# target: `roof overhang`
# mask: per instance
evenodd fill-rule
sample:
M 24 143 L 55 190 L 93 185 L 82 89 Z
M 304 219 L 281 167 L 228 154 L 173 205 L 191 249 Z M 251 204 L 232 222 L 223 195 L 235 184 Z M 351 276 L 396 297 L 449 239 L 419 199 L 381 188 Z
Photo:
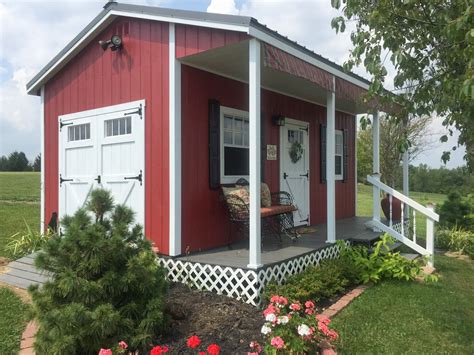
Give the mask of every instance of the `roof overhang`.
M 347 72 L 340 66 L 296 43 L 261 24 L 255 19 L 250 17 L 207 13 L 191 11 L 125 4 L 113 3 L 107 4 L 103 10 L 57 55 L 27 84 L 27 94 L 40 96 L 41 87 L 59 71 L 115 19 L 120 16 L 167 22 L 241 32 L 246 33 L 251 36 L 282 50 L 327 72 L 337 77 L 345 80 L 365 90 L 369 88 L 370 82 L 356 74 Z

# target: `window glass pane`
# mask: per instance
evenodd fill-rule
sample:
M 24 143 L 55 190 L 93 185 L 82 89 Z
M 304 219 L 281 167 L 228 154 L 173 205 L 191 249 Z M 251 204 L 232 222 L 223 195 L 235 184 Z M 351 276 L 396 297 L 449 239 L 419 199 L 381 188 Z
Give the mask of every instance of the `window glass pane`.
M 247 176 L 249 173 L 249 148 L 244 148 L 224 147 L 224 176 Z
M 292 130 L 288 130 L 288 143 L 293 143 L 294 141 L 294 131 Z
M 340 132 L 336 132 L 336 144 L 342 145 L 342 142 L 343 138 L 341 133 Z
M 244 141 L 243 145 L 247 147 L 249 146 L 249 136 L 250 135 L 246 134 L 244 136 Z
M 243 133 L 236 132 L 235 134 L 234 132 L 234 144 L 237 145 L 243 145 Z
M 83 140 L 85 139 L 85 127 L 81 125 L 80 130 L 80 139 Z
M 112 135 L 118 135 L 118 120 L 116 119 L 112 121 Z
M 227 129 L 232 129 L 233 127 L 233 118 L 230 116 L 225 115 L 224 118 L 224 128 Z
M 75 140 L 80 140 L 80 125 L 76 125 L 78 126 L 75 126 L 74 139 Z
M 89 139 L 90 139 L 90 124 L 87 124 L 85 125 L 86 129 L 86 137 L 84 138 Z
M 86 123 L 88 124 L 82 124 L 69 127 L 68 128 L 68 141 L 76 141 L 90 139 L 90 123 Z
M 233 142 L 232 137 L 232 133 L 230 130 L 230 132 L 228 131 L 224 131 L 224 143 L 227 144 L 232 144 Z
M 336 144 L 335 149 L 335 153 L 339 155 L 342 155 L 342 145 L 338 144 Z
M 234 127 L 235 131 L 242 131 L 242 119 L 240 118 L 234 118 Z
M 335 174 L 337 175 L 341 175 L 342 173 L 342 156 L 336 156 L 335 159 Z
M 247 135 L 249 135 L 249 122 L 246 120 L 244 120 L 244 133 Z
M 129 134 L 131 133 L 131 117 L 129 116 L 130 117 L 126 117 L 126 133 Z
M 74 128 L 72 127 L 68 127 L 68 141 L 73 141 L 74 139 Z
M 119 131 L 120 133 L 118 134 L 122 135 L 126 134 L 126 120 L 125 118 L 121 118 L 119 121 Z

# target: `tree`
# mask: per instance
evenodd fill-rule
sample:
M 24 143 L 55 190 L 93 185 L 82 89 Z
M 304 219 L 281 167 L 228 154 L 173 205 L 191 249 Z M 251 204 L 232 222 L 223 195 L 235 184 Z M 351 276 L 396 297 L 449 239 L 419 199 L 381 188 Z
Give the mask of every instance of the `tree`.
M 393 187 L 397 187 L 397 183 L 400 179 L 401 175 L 401 165 L 404 149 L 408 149 L 411 162 L 419 155 L 430 147 L 432 140 L 430 139 L 429 126 L 431 119 L 429 116 L 418 117 L 412 116 L 406 120 L 404 125 L 398 124 L 386 116 L 382 116 L 380 122 L 380 171 L 382 181 Z M 357 153 L 357 161 L 358 177 L 361 181 L 365 181 L 365 177 L 372 172 L 372 128 L 369 126 L 358 132 Z M 410 146 L 408 148 L 403 145 L 407 137 L 410 142 Z
M 23 152 L 19 152 L 15 151 L 9 155 L 8 160 L 8 171 L 26 171 L 30 170 L 30 167 L 29 162 L 26 156 Z
M 0 158 L 0 171 L 8 171 L 8 158 L 6 156 L 2 155 Z
M 465 158 L 470 168 L 474 166 L 474 8 L 472 0 L 432 0 L 428 1 L 418 0 L 405 1 L 395 0 L 378 1 L 356 0 L 342 0 L 342 15 L 332 19 L 332 26 L 335 30 L 343 32 L 348 21 L 355 22 L 356 27 L 351 36 L 353 47 L 349 58 L 344 67 L 349 70 L 361 64 L 372 77 L 372 81 L 366 100 L 377 98 L 381 104 L 399 104 L 401 108 L 393 120 L 400 123 L 411 113 L 421 116 L 436 113 L 439 117 L 443 117 L 443 124 L 447 129 L 448 134 L 453 135 L 453 126 L 460 131 L 458 144 L 467 146 Z M 401 94 L 395 95 L 382 88 L 387 72 L 387 57 L 396 69 L 394 81 L 395 92 Z M 341 7 L 341 0 L 331 0 L 332 6 L 338 9 Z M 450 156 L 450 151 L 443 153 L 442 160 L 446 162 Z M 447 141 L 447 135 L 442 135 L 441 142 Z
M 41 171 L 41 154 L 38 154 L 35 159 L 32 167 L 34 172 L 35 171 L 37 172 Z
M 147 347 L 154 342 L 163 330 L 165 319 L 163 311 L 166 290 L 165 271 L 159 265 L 148 241 L 143 237 L 142 226 L 133 225 L 134 213 L 124 205 L 113 205 L 113 199 L 107 190 L 93 190 L 85 208 L 79 210 L 72 216 L 64 217 L 61 224 L 63 235 L 51 238 L 44 246 L 35 259 L 35 265 L 53 276 L 40 288 L 36 286 L 30 288 L 33 301 L 33 310 L 39 326 L 35 344 L 35 352 L 43 354 L 97 354 L 100 348 L 113 348 L 120 340 L 125 340 L 134 354 L 136 349 L 143 353 L 147 353 Z

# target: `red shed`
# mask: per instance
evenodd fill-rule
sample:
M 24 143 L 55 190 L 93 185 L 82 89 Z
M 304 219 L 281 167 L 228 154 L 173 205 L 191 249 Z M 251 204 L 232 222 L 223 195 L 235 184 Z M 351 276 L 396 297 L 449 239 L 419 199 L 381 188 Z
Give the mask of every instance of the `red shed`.
M 356 219 L 356 114 L 368 112 L 369 108 L 359 99 L 369 87 L 369 82 L 290 40 L 249 17 L 224 15 L 123 4 L 112 2 L 106 4 L 102 12 L 27 84 L 28 94 L 41 96 L 42 148 L 43 159 L 41 221 L 46 223 L 56 211 L 61 216 L 72 213 L 84 204 L 92 188 L 103 187 L 111 190 L 117 202 L 127 204 L 134 209 L 147 237 L 154 243 L 160 254 L 179 260 L 181 255 L 196 255 L 195 262 L 233 267 L 242 270 L 258 270 L 273 263 L 304 256 L 340 238 L 363 236 L 369 238 L 361 220 Z M 295 226 L 317 225 L 306 241 L 295 241 L 293 249 L 280 247 L 265 255 L 265 242 L 261 245 L 261 180 L 273 191 L 284 191 L 290 194 L 296 209 L 291 216 Z M 249 182 L 250 197 L 248 224 L 249 238 L 244 238 L 232 228 L 221 197 L 221 185 L 233 184 L 242 177 Z M 242 254 L 229 255 L 221 247 L 236 242 Z

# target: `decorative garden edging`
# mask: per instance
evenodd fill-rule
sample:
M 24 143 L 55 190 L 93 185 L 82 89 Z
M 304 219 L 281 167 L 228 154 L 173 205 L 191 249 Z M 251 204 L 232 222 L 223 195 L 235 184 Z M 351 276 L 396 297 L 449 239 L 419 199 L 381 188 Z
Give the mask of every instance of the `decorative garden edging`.
M 35 338 L 38 328 L 38 327 L 37 323 L 33 320 L 27 324 L 27 325 L 22 335 L 22 341 L 21 339 L 20 350 L 19 355 L 34 355 L 35 353 L 33 346 L 34 344 Z
M 350 291 L 343 296 L 337 301 L 328 308 L 324 310 L 322 314 L 330 318 L 334 317 L 336 315 L 343 309 L 349 305 L 352 301 L 363 293 L 363 292 L 374 284 L 371 283 L 360 285 Z

